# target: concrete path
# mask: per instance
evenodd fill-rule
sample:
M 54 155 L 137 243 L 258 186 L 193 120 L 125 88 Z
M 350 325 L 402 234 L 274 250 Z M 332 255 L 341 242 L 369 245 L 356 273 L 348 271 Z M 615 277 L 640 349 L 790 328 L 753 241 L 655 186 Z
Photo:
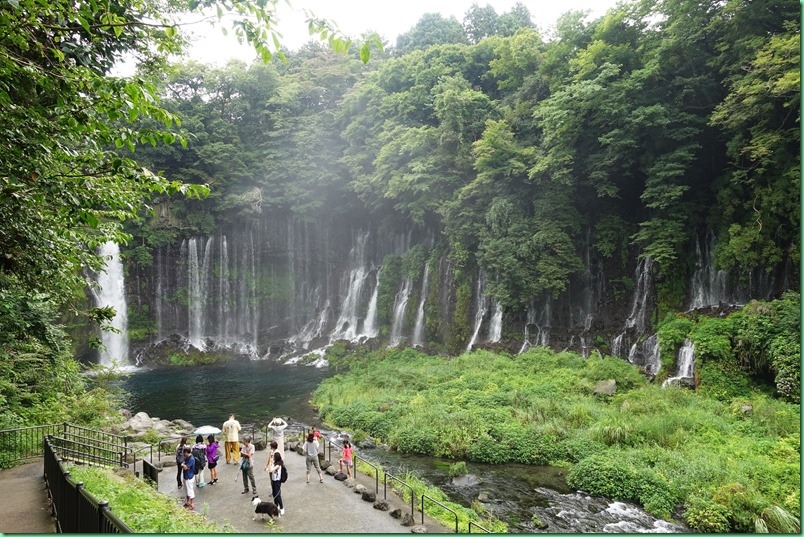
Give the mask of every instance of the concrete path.
M 284 533 L 410 533 L 410 527 L 400 526 L 400 520 L 392 518 L 387 511 L 379 511 L 343 483 L 324 473 L 324 482 L 320 483 L 314 468 L 311 474 L 310 484 L 306 484 L 305 456 L 287 450 L 286 459 L 289 474 L 288 481 L 282 485 L 282 495 L 286 513 L 276 521 L 275 526 Z M 251 503 L 252 493 L 241 494 L 243 489 L 242 476 L 238 465 L 227 463 L 218 464 L 218 483 L 196 489 L 195 510 L 205 514 L 209 519 L 222 524 L 229 524 L 236 532 L 247 533 L 271 532 L 271 527 L 266 521 L 254 520 L 254 508 Z M 159 490 L 183 504 L 185 492 L 177 487 L 175 467 L 166 467 L 159 475 Z M 269 474 L 263 470 L 267 452 L 262 450 L 256 454 L 255 479 L 259 496 L 266 502 L 271 492 Z M 387 499 L 392 509 L 398 508 L 410 513 L 410 504 L 404 504 L 397 495 L 389 490 Z M 429 533 L 451 532 L 432 519 L 425 517 L 425 526 Z M 364 475 L 358 475 L 357 482 L 375 491 L 375 480 Z M 421 513 L 417 511 L 414 516 L 417 525 L 422 524 Z M 383 498 L 383 486 L 380 482 L 378 498 Z M 209 480 L 209 469 L 204 474 Z
M 55 522 L 51 514 L 43 477 L 44 473 L 43 461 L 40 457 L 33 462 L 0 471 L 0 522 L 0 533 L 55 533 Z

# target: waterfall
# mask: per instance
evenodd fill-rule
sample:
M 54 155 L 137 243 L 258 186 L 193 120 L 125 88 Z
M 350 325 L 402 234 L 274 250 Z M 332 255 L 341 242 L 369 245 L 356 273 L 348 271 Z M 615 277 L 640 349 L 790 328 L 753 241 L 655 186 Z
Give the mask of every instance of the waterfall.
M 227 346 L 232 344 L 231 335 L 231 294 L 229 278 L 229 267 L 228 244 L 227 237 L 222 235 L 219 256 L 219 281 L 218 290 L 219 294 L 218 301 L 218 316 L 219 340 L 223 345 Z
M 633 344 L 630 349 L 627 358 L 630 363 L 641 366 L 644 372 L 654 377 L 658 373 L 661 366 L 658 337 L 658 334 L 653 334 L 642 342 Z
M 622 332 L 612 340 L 611 349 L 612 347 L 612 353 L 611 351 L 612 356 L 622 357 L 622 353 L 623 339 L 627 333 Z
M 533 346 L 542 346 L 547 347 L 549 344 L 549 329 L 551 325 L 551 299 L 548 297 L 545 302 L 541 312 L 538 317 L 535 305 L 531 305 L 528 310 L 525 328 L 525 336 L 523 344 L 519 352 L 520 354 L 526 351 Z M 536 328 L 535 338 L 531 339 L 531 325 Z
M 194 237 L 188 240 L 188 294 L 187 298 L 188 304 L 188 337 L 190 344 L 200 350 L 205 350 L 203 327 L 203 310 L 204 306 L 202 298 L 202 277 L 198 258 L 197 241 Z
M 502 305 L 498 300 L 494 300 L 494 311 L 491 318 L 489 327 L 488 342 L 495 343 L 499 342 L 502 336 L 502 330 L 503 310 Z
M 300 348 L 305 350 L 309 349 L 310 343 L 314 340 L 322 337 L 325 328 L 329 322 L 330 304 L 329 300 L 327 300 L 318 315 L 303 326 L 300 332 L 292 336 L 288 339 L 288 343 L 296 349 Z
M 485 272 L 480 270 L 475 293 L 477 302 L 477 306 L 474 323 L 474 330 L 466 349 L 467 351 L 471 351 L 477 339 L 482 323 L 483 319 L 486 315 L 488 310 L 488 300 L 484 293 L 486 280 Z
M 331 340 L 344 339 L 356 341 L 360 335 L 358 328 L 360 309 L 364 286 L 370 274 L 370 270 L 365 259 L 365 248 L 369 232 L 359 232 L 354 246 L 350 251 L 349 259 L 350 259 L 347 287 L 348 291 L 342 303 L 341 311 L 334 329 L 331 334 Z
M 639 260 L 636 270 L 636 288 L 635 288 L 630 312 L 626 322 L 626 328 L 636 328 L 637 334 L 644 334 L 648 324 L 649 308 L 649 296 L 652 285 L 652 268 L 653 262 L 651 258 L 646 257 Z
M 406 275 L 399 291 L 396 295 L 393 308 L 393 319 L 389 347 L 393 347 L 398 345 L 403 341 L 402 333 L 407 303 L 411 292 L 411 279 Z
M 686 378 L 693 378 L 694 374 L 694 345 L 691 340 L 687 337 L 679 351 L 677 361 L 677 371 L 676 376 L 666 379 L 662 385 L 664 387 L 674 383 L 676 381 Z
M 690 310 L 712 306 L 716 306 L 722 303 L 728 303 L 729 299 L 727 290 L 728 272 L 724 270 L 716 270 L 714 264 L 715 236 L 711 229 L 707 234 L 709 240 L 703 252 L 699 240 L 696 235 L 696 253 L 697 257 L 696 268 L 691 279 L 691 301 L 688 309 Z
M 423 339 L 424 333 L 424 309 L 428 290 L 429 274 L 429 263 L 426 263 L 424 271 L 423 282 L 421 290 L 421 295 L 417 312 L 413 337 L 413 346 L 422 346 L 424 343 Z
M 110 324 L 118 333 L 105 330 L 101 330 L 101 340 L 104 347 L 100 355 L 100 364 L 109 367 L 116 361 L 120 365 L 126 365 L 128 357 L 127 316 L 123 267 L 120 257 L 119 246 L 113 242 L 106 242 L 100 248 L 99 254 L 104 258 L 105 269 L 97 275 L 97 283 L 100 291 L 95 295 L 97 308 L 111 306 L 116 313 Z
M 376 280 L 374 289 L 370 299 L 364 327 L 364 333 L 367 338 L 375 338 L 379 335 L 377 309 L 377 302 L 380 278 L 381 266 L 376 272 Z

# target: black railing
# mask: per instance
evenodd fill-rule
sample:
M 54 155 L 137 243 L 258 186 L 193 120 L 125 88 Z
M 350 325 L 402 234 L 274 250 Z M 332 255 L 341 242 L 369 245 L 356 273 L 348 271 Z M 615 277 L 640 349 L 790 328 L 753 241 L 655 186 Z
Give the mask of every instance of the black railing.
M 468 526 L 468 533 L 472 533 L 472 528 L 475 527 L 481 530 L 486 533 L 492 533 L 487 529 L 479 525 L 472 521 L 469 521 Z
M 143 478 L 150 482 L 155 488 L 158 487 L 158 476 L 159 472 L 157 468 L 147 460 L 143 458 Z
M 84 488 L 83 483 L 72 481 L 69 472 L 64 469 L 61 459 L 51 441 L 51 437 L 47 436 L 43 439 L 44 467 L 44 475 L 51 506 L 51 510 L 56 522 L 56 528 L 59 533 L 134 533 L 131 529 L 111 512 L 108 502 L 98 501 L 88 492 Z
M 43 455 L 42 444 L 44 437 L 50 434 L 56 434 L 63 433 L 66 424 L 60 423 L 5 430 L 0 431 L 0 468 L 6 468 L 11 466 L 16 462 L 40 457 Z
M 375 494 L 378 494 L 379 490 L 379 469 L 373 464 L 364 459 L 360 459 L 361 461 L 375 470 Z M 353 454 L 354 468 L 355 473 L 357 470 L 358 461 L 359 457 L 355 454 L 354 456 Z
M 386 472 L 384 474 L 384 499 L 387 499 L 387 481 L 389 477 L 396 482 L 408 488 L 410 493 L 411 516 L 414 516 L 414 497 L 415 495 L 413 487 L 404 481 Z
M 102 443 L 91 439 L 87 442 L 55 436 L 49 436 L 50 440 L 59 453 L 61 458 L 84 463 L 105 466 L 116 466 L 127 467 L 128 463 L 125 449 L 113 444 L 105 445 Z
M 455 533 L 458 533 L 458 522 L 459 518 L 457 512 L 456 512 L 450 508 L 425 494 L 421 494 L 421 506 L 422 520 L 422 524 L 424 524 L 425 510 L 425 499 L 429 500 L 434 503 L 453 514 L 455 518 Z

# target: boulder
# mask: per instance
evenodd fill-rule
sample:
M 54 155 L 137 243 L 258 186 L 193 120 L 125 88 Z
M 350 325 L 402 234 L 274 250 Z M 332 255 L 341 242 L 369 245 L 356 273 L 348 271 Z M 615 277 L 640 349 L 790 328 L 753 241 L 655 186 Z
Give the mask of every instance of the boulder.
M 401 525 L 407 527 L 413 526 L 415 523 L 415 521 L 412 514 L 408 513 L 404 513 L 401 520 Z
M 373 505 L 373 508 L 382 511 L 388 511 L 390 508 L 389 502 L 383 499 L 384 500 L 376 500 Z
M 357 484 L 354 488 L 354 493 L 359 494 L 361 494 L 367 490 L 365 486 L 361 484 Z
M 347 475 L 341 471 L 337 471 L 339 472 L 334 473 L 334 478 L 335 480 L 343 482 L 347 479 Z
M 373 491 L 366 490 L 362 492 L 361 497 L 364 501 L 372 503 L 376 501 L 376 493 Z
M 402 517 L 402 510 L 399 508 L 392 510 L 388 513 L 392 518 L 399 519 Z
M 181 430 L 188 433 L 192 433 L 196 428 L 190 423 L 181 419 L 177 419 L 172 422 Z
M 296 453 L 300 455 L 304 456 L 305 454 L 301 445 L 297 445 L 295 449 Z
M 743 404 L 740 409 L 742 414 L 746 416 L 751 416 L 753 413 L 753 406 L 750 404 Z
M 597 383 L 593 390 L 593 394 L 600 395 L 613 395 L 616 391 L 616 380 L 612 379 L 607 379 Z
M 123 428 L 138 434 L 143 433 L 153 427 L 153 422 L 146 412 L 139 412 L 123 424 Z
M 333 465 L 330 465 L 325 468 L 322 467 L 323 471 L 329 475 L 334 476 L 341 472 Z
M 356 445 L 359 447 L 365 449 L 371 449 L 376 447 L 376 443 L 374 441 L 371 437 L 367 437 Z
M 345 480 L 344 483 L 348 488 L 355 488 L 357 484 L 354 478 L 349 478 Z
M 326 470 L 332 466 L 332 465 L 331 461 L 327 460 L 321 460 L 320 458 L 319 463 L 322 470 Z
M 411 533 L 427 533 L 427 528 L 423 525 L 418 525 L 411 527 Z

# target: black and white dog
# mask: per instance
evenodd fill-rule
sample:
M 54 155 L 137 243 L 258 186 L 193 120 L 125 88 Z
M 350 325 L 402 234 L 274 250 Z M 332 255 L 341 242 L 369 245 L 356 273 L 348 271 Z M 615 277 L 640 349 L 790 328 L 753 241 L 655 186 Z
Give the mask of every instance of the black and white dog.
M 257 514 L 261 515 L 261 520 L 265 520 L 265 514 L 272 518 L 277 518 L 280 516 L 279 509 L 275 503 L 269 502 L 263 502 L 259 497 L 253 497 L 252 502 L 255 508 L 255 515 L 252 520 L 256 520 L 256 516 Z

